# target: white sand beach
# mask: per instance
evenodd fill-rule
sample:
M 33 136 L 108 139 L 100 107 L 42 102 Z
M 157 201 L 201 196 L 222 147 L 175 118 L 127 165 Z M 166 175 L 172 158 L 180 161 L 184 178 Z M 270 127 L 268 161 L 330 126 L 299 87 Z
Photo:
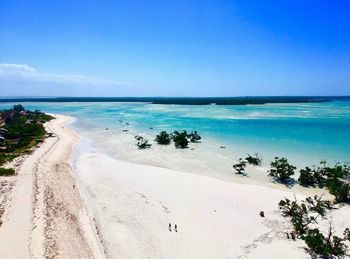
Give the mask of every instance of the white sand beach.
M 295 258 L 310 258 L 305 249 L 305 245 L 301 240 L 295 241 L 287 240 L 285 232 L 292 231 L 289 222 L 281 216 L 277 203 L 285 197 L 294 198 L 291 190 L 279 190 L 261 186 L 233 183 L 193 174 L 149 166 L 121 162 L 97 153 L 91 153 L 80 156 L 78 167 L 79 176 L 86 189 L 95 215 L 101 230 L 102 238 L 107 254 L 111 258 Z M 346 209 L 341 213 L 333 216 L 337 228 L 344 230 L 346 223 L 343 218 L 345 214 L 350 216 L 350 210 Z M 259 216 L 260 211 L 265 211 L 265 219 Z M 302 199 L 306 196 L 297 194 L 297 199 Z M 177 224 L 178 232 L 174 232 L 174 224 Z M 167 230 L 170 222 L 172 226 L 172 231 Z
M 72 149 L 79 138 L 74 132 L 65 126 L 72 121 L 70 117 L 55 115 L 56 119 L 50 122 L 46 126 L 47 131 L 54 133 L 54 137 L 47 138 L 43 144 L 30 155 L 15 161 L 17 176 L 9 178 L 2 177 L 2 181 L 10 181 L 14 182 L 12 189 L 2 194 L 8 196 L 4 205 L 4 213 L 0 230 L 0 258 L 104 258 L 104 253 L 96 234 L 96 230 L 88 214 L 76 183 L 75 177 L 68 163 Z
M 146 165 L 136 164 L 120 161 L 100 153 L 89 152 L 77 154 L 73 171 L 69 163 L 74 145 L 78 142 L 79 136 L 66 126 L 73 120 L 69 117 L 58 115 L 56 119 L 46 125 L 48 131 L 52 132 L 55 136 L 47 139 L 34 153 L 16 161 L 18 175 L 12 178 L 0 178 L 4 182 L 0 199 L 4 212 L 0 229 L 0 258 L 181 258 L 310 258 L 303 241 L 287 239 L 285 234 L 292 230 L 288 219 L 283 218 L 277 206 L 278 201 L 286 197 L 291 198 L 295 195 L 299 199 L 305 199 L 305 190 L 244 184 L 212 178 L 207 176 Z M 328 218 L 320 221 L 321 227 L 326 230 L 330 219 L 335 229 L 341 231 L 348 227 L 348 222 L 343 219 L 350 218 L 350 208 L 344 207 L 331 213 Z M 259 211 L 264 211 L 265 217 L 260 217 Z M 177 225 L 177 231 L 173 228 Z

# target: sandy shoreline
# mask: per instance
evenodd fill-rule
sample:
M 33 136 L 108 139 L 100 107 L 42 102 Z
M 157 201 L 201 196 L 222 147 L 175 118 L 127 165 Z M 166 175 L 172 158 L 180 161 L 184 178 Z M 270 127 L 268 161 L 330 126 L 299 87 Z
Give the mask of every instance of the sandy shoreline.
M 75 177 L 68 163 L 73 147 L 79 139 L 77 135 L 65 125 L 71 122 L 72 118 L 55 114 L 56 119 L 46 124 L 46 130 L 54 133 L 55 137 L 47 138 L 41 146 L 30 155 L 25 157 L 17 169 L 17 176 L 13 177 L 14 185 L 11 191 L 7 192 L 8 198 L 4 210 L 3 223 L 0 229 L 0 258 L 104 258 L 104 253 L 92 221 L 88 215 L 87 210 L 76 183 Z
M 298 238 L 295 242 L 286 238 L 286 232 L 292 232 L 292 227 L 288 219 L 283 218 L 277 204 L 282 199 L 287 198 L 294 199 L 294 194 L 300 200 L 315 194 L 324 194 L 326 190 L 301 188 L 286 188 L 279 184 L 257 185 L 222 180 L 202 175 L 148 165 L 124 162 L 94 150 L 80 153 L 75 164 L 77 173 L 89 200 L 90 209 L 99 227 L 107 258 L 283 258 L 310 258 L 304 242 Z M 330 221 L 339 235 L 348 225 L 346 218 L 350 218 L 350 208 L 346 207 L 332 211 L 326 218 L 318 220 L 320 229 L 326 233 Z M 265 219 L 259 216 L 260 211 L 265 211 Z M 168 230 L 168 223 L 172 223 L 172 231 Z M 174 232 L 174 224 L 178 225 L 178 232 Z M 167 159 L 177 159 L 170 156 Z
M 1 184 L 0 209 L 4 210 L 4 215 L 0 216 L 3 222 L 0 228 L 0 258 L 175 258 L 310 258 L 305 249 L 305 245 L 302 240 L 293 241 L 286 239 L 285 232 L 292 231 L 288 220 L 282 218 L 277 206 L 278 201 L 286 197 L 293 198 L 294 191 L 299 199 L 304 199 L 307 192 L 303 190 L 245 184 L 217 179 L 211 177 L 153 166 L 137 164 L 120 161 L 101 153 L 89 151 L 78 154 L 74 166 L 74 173 L 69 163 L 73 148 L 79 140 L 79 136 L 72 130 L 65 126 L 74 120 L 68 116 L 56 115 L 56 119 L 46 125 L 47 130 L 54 133 L 55 137 L 47 138 L 44 143 L 29 156 L 20 158 L 17 162 L 17 176 L 9 178 L 0 178 Z M 345 219 L 350 217 L 350 209 L 345 207 L 331 213 L 328 218 L 320 222 L 320 228 L 327 229 L 329 219 L 334 223 L 334 227 L 340 231 L 348 227 Z M 265 212 L 265 219 L 259 216 L 260 210 Z M 178 232 L 173 231 L 175 223 L 178 227 Z M 171 232 L 167 227 L 171 222 Z

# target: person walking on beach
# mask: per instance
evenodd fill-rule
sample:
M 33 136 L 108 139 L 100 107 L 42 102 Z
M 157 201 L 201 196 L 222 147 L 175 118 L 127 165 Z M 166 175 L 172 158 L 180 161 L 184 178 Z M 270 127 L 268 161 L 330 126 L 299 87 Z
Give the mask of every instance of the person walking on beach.
M 171 223 L 169 223 L 168 229 L 171 233 L 172 230 L 171 227 Z

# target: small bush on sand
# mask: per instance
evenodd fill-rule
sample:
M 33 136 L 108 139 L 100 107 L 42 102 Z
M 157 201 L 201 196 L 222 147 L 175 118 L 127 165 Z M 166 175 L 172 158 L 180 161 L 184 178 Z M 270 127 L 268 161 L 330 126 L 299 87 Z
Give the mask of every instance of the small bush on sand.
M 141 136 L 135 136 L 136 141 L 137 139 L 137 144 L 135 145 L 137 145 L 139 149 L 144 149 L 152 147 L 150 146 L 152 145 L 148 143 L 148 140 Z
M 329 166 L 326 165 L 326 161 L 321 161 L 320 166 L 312 169 L 309 167 L 300 170 L 300 175 L 298 180 L 300 184 L 300 185 L 308 187 L 310 186 L 314 187 L 318 186 L 318 187 L 322 188 L 326 185 L 327 179 L 343 179 L 349 176 L 350 176 L 350 170 L 349 166 L 345 164 L 341 165 L 340 163 L 336 163 L 333 167 Z
M 314 175 L 314 170 L 313 170 L 309 167 L 304 168 L 306 169 L 302 169 L 301 168 L 300 173 L 298 180 L 299 184 L 305 187 L 309 187 L 310 186 L 315 187 L 317 183 L 315 178 Z
M 305 202 L 308 207 L 309 210 L 317 213 L 323 217 L 325 216 L 326 212 L 326 210 L 330 210 L 333 209 L 332 202 L 328 200 L 322 200 L 322 196 L 315 195 L 314 197 L 310 197 L 306 198 Z
M 198 131 L 195 131 L 191 132 L 189 135 L 188 133 L 188 137 L 191 143 L 196 143 L 200 142 L 201 138 L 201 136 L 196 132 Z
M 332 226 L 330 225 L 328 233 L 325 237 L 318 228 L 310 229 L 310 224 L 315 225 L 318 215 L 325 216 L 327 210 L 333 209 L 331 201 L 322 200 L 322 196 L 315 195 L 314 197 L 309 197 L 304 201 L 299 204 L 295 197 L 294 201 L 287 199 L 281 200 L 278 204 L 283 216 L 290 217 L 291 219 L 291 223 L 294 229 L 292 238 L 295 239 L 294 232 L 300 238 L 305 241 L 312 258 L 334 258 L 336 257 L 341 258 L 347 255 L 347 251 L 348 247 L 346 242 L 350 242 L 350 232 L 349 228 L 345 229 L 342 239 L 335 235 L 332 230 Z M 287 237 L 289 238 L 288 232 Z
M 327 166 L 325 166 L 324 171 L 325 169 L 325 174 L 327 177 L 327 179 L 332 178 L 342 179 L 346 178 L 350 176 L 350 166 L 346 164 L 344 164 L 336 163 L 333 167 Z
M 182 131 L 181 133 L 177 131 L 174 131 L 173 135 L 172 133 L 172 138 L 174 142 L 176 148 L 182 148 L 180 149 L 187 148 L 189 143 L 187 136 L 188 136 L 187 131 Z
M 288 159 L 284 158 L 275 157 L 275 160 L 270 163 L 271 167 L 269 171 L 269 176 L 271 176 L 276 180 L 284 184 L 290 184 L 292 180 L 291 176 L 294 175 L 294 171 L 296 167 L 288 163 Z
M 279 207 L 282 212 L 282 215 L 286 217 L 293 217 L 297 213 L 299 209 L 299 205 L 297 202 L 296 197 L 294 201 L 292 201 L 289 199 L 285 198 L 285 199 L 280 201 L 278 204 Z
M 309 230 L 307 234 L 301 238 L 305 241 L 305 242 L 310 250 L 312 252 L 323 258 L 327 258 L 342 257 L 347 254 L 347 246 L 344 242 L 349 240 L 350 235 L 349 234 L 349 229 L 345 229 L 344 233 L 342 238 L 339 237 L 333 234 L 332 228 L 330 225 L 328 233 L 325 237 L 318 229 L 313 229 Z
M 309 215 L 308 206 L 304 203 L 298 204 L 296 197 L 294 201 L 288 200 L 290 199 L 281 200 L 278 205 L 282 212 L 283 217 L 284 216 L 291 217 L 291 222 L 295 231 L 298 235 L 302 235 L 306 233 L 310 224 L 316 222 L 316 217 Z
M 301 236 L 307 233 L 309 225 L 312 223 L 316 223 L 316 217 L 310 215 L 302 210 L 299 212 L 293 217 L 292 216 L 291 222 L 293 226 L 294 229 L 299 236 Z M 306 208 L 303 206 L 302 206 L 302 209 Z
M 246 175 L 245 168 L 246 170 L 246 163 L 241 157 L 238 162 L 239 163 L 234 164 L 233 167 L 236 172 L 236 174 L 242 175 Z
M 254 156 L 253 156 L 249 154 L 246 155 L 248 156 L 244 159 L 250 164 L 256 166 L 261 166 L 262 162 L 262 157 L 257 153 L 255 153 Z
M 350 203 L 350 186 L 349 181 L 347 182 L 343 181 L 345 180 L 335 179 L 328 179 L 327 182 L 327 188 L 331 194 L 335 196 L 335 202 L 338 203 Z
M 155 140 L 158 144 L 162 145 L 166 145 L 170 144 L 171 140 L 170 134 L 169 134 L 165 131 L 163 131 L 159 133 L 160 134 L 156 136 Z

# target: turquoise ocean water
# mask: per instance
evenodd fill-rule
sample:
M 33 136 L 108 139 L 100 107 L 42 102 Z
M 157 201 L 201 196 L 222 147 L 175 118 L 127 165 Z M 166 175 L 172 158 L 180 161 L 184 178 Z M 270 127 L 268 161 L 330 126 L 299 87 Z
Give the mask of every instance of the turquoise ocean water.
M 247 153 L 253 153 L 258 152 L 264 157 L 264 161 L 269 161 L 275 156 L 284 156 L 288 158 L 294 163 L 300 166 L 316 164 L 319 160 L 324 159 L 330 162 L 350 162 L 350 99 L 343 99 L 330 102 L 318 103 L 274 104 L 231 106 L 207 105 L 203 106 L 189 105 L 165 105 L 142 103 L 117 103 L 107 102 L 91 103 L 81 102 L 59 103 L 31 102 L 23 104 L 28 109 L 39 109 L 45 112 L 74 115 L 78 120 L 71 126 L 83 134 L 92 131 L 102 131 L 107 128 L 111 130 L 120 131 L 124 129 L 129 129 L 152 136 L 162 130 L 197 130 L 202 136 L 204 140 L 211 139 L 211 145 L 224 146 L 231 149 L 235 157 L 243 156 Z M 13 103 L 0 103 L 0 109 L 7 108 L 13 105 Z

